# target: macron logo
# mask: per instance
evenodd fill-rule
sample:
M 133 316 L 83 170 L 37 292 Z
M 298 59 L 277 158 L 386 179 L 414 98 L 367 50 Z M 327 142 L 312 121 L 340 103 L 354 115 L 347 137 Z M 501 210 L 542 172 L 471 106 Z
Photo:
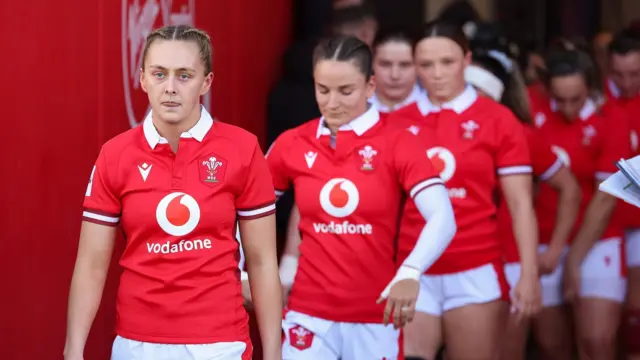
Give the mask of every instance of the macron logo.
M 317 156 L 317 152 L 312 152 L 310 151 L 304 154 L 305 160 L 309 169 L 311 169 L 314 163 Z
M 146 163 L 143 164 L 138 166 L 138 168 L 143 179 L 143 181 L 147 182 L 146 181 L 152 167 L 152 165 L 149 165 Z

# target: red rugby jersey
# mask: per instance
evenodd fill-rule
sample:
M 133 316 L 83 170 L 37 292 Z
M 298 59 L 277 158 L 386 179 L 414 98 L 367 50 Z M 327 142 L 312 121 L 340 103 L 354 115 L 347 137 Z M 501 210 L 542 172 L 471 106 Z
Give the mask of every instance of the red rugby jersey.
M 516 174 L 531 174 L 532 168 L 524 128 L 509 110 L 491 99 L 479 97 L 473 87 L 467 87 L 460 96 L 439 108 L 434 105 L 425 97 L 416 104 L 392 113 L 387 120 L 413 132 L 429 148 L 427 154 L 448 189 L 457 224 L 457 232 L 452 242 L 442 256 L 426 273 L 445 274 L 467 270 L 502 259 L 501 243 L 497 236 L 496 203 L 494 196 L 498 186 L 498 177 Z M 406 256 L 415 243 L 424 223 L 413 202 L 407 201 L 401 227 L 400 247 L 401 259 Z
M 574 237 L 581 225 L 584 213 L 596 190 L 596 182 L 603 180 L 617 171 L 615 163 L 621 158 L 627 158 L 630 146 L 628 137 L 614 136 L 620 133 L 619 129 L 602 117 L 596 105 L 592 100 L 588 100 L 581 111 L 578 119 L 566 121 L 561 114 L 557 113 L 554 106 L 550 106 L 545 115 L 546 120 L 538 130 L 551 142 L 554 151 L 567 167 L 571 169 L 581 187 L 582 197 L 580 211 L 570 241 Z M 536 204 L 536 208 L 540 233 L 540 243 L 545 244 L 549 242 L 554 228 L 557 211 L 557 201 L 558 193 L 543 182 L 540 186 L 540 191 Z M 602 239 L 622 235 L 622 228 L 618 218 L 612 217 L 611 222 L 603 234 Z
M 414 196 L 425 188 L 442 183 L 425 155 L 426 149 L 412 134 L 380 120 L 377 110 L 372 106 L 366 113 L 340 128 L 335 138 L 335 149 L 331 147 L 331 135 L 321 119 L 313 120 L 284 133 L 274 142 L 267 155 L 267 161 L 271 170 L 276 192 L 283 192 L 291 186 L 295 188 L 295 200 L 300 212 L 299 226 L 301 237 L 299 265 L 289 299 L 288 309 L 330 321 L 366 323 L 382 323 L 384 305 L 377 305 L 376 300 L 396 272 L 396 243 L 403 199 Z
M 237 127 L 216 121 L 203 109 L 198 123 L 181 137 L 177 153 L 173 152 L 165 139 L 158 134 L 149 115 L 142 126 L 130 130 L 110 140 L 103 146 L 93 171 L 84 202 L 83 220 L 110 226 L 121 223 L 126 239 L 126 247 L 119 264 L 123 267 L 117 298 L 117 333 L 123 337 L 144 342 L 188 344 L 240 341 L 249 342 L 248 317 L 244 309 L 238 265 L 239 256 L 238 243 L 234 237 L 236 218 L 250 219 L 274 214 L 275 198 L 269 170 L 255 136 Z

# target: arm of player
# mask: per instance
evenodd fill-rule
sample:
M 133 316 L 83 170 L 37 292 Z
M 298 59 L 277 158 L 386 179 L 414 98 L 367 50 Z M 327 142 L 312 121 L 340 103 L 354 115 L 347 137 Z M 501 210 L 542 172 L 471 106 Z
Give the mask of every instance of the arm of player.
M 538 229 L 533 204 L 533 197 L 532 160 L 525 127 L 515 118 L 513 114 L 505 109 L 495 127 L 497 142 L 495 152 L 496 169 L 500 180 L 500 186 L 512 219 L 512 225 L 520 257 L 521 269 L 521 276 L 513 291 L 513 300 L 514 309 L 522 316 L 528 317 L 536 313 L 541 305 L 541 293 L 538 272 Z
M 89 332 L 100 304 L 104 286 L 113 252 L 116 232 L 116 227 L 101 225 L 84 221 L 81 227 L 79 246 L 71 283 L 68 306 L 66 339 L 64 353 L 66 359 L 81 359 Z
M 281 335 L 282 301 L 281 286 L 278 274 L 276 243 L 275 214 L 256 219 L 239 221 L 246 259 L 252 297 L 262 343 L 265 360 L 281 359 Z
M 291 287 L 294 281 L 295 275 L 297 271 L 298 263 L 298 259 L 300 254 L 299 250 L 299 246 L 301 242 L 301 238 L 299 230 L 300 216 L 299 210 L 296 204 L 294 204 L 291 210 L 289 221 L 288 223 L 284 253 L 280 262 L 279 273 L 281 282 L 284 287 Z
M 256 140 L 254 144 L 253 152 L 245 169 L 246 179 L 243 190 L 237 195 L 236 204 L 240 235 L 244 252 L 253 306 L 255 312 L 263 348 L 263 356 L 265 360 L 281 359 L 281 317 L 283 308 L 281 286 L 278 274 L 276 243 L 275 210 L 275 193 L 269 168 Z
M 420 276 L 441 256 L 451 242 L 457 230 L 453 209 L 446 189 L 438 178 L 437 181 L 417 193 L 413 199 L 416 206 L 426 222 L 412 251 L 399 268 L 395 276 L 381 294 L 381 299 L 386 299 L 392 286 L 401 280 L 410 279 L 419 280 Z
M 545 253 L 540 255 L 540 269 L 541 273 L 549 273 L 555 270 L 561 259 L 562 253 L 565 246 L 572 231 L 579 212 L 581 197 L 581 190 L 577 181 L 569 169 L 561 165 L 558 170 L 549 176 L 540 178 L 544 181 L 558 192 L 558 209 L 554 229 L 549 244 L 549 248 Z M 545 259 L 547 253 L 549 258 Z

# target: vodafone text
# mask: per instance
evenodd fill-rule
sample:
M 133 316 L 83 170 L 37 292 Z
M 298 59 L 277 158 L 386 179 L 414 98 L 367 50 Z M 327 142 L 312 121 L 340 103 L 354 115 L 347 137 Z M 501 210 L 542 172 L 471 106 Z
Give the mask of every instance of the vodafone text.
M 164 243 L 152 243 L 154 242 L 147 243 L 147 248 L 149 253 L 158 254 L 166 254 L 182 252 L 189 251 L 194 251 L 212 248 L 212 244 L 211 240 L 207 239 L 202 240 L 199 239 L 195 240 L 182 240 L 179 242 L 171 244 L 171 241 L 167 241 Z
M 449 197 L 453 199 L 465 199 L 467 196 L 467 190 L 464 188 L 449 188 L 448 191 Z
M 347 221 L 341 223 L 337 223 L 332 221 L 332 222 L 328 224 L 318 223 L 313 223 L 313 226 L 316 233 L 346 234 L 363 234 L 368 235 L 372 234 L 372 224 L 352 224 Z

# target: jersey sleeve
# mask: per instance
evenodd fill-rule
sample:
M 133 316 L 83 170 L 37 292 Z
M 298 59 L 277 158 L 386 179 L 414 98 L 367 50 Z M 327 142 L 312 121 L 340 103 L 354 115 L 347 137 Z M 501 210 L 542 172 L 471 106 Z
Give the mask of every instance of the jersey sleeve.
M 443 185 L 443 183 L 428 157 L 426 149 L 421 143 L 418 137 L 407 131 L 399 131 L 395 141 L 394 152 L 394 163 L 398 180 L 405 191 L 412 199 L 419 193 L 428 188 L 435 185 Z
M 521 174 L 532 174 L 531 158 L 527 138 L 524 127 L 515 117 L 515 116 L 506 109 L 496 125 L 496 136 L 497 142 L 495 152 L 495 159 L 497 167 L 497 173 L 501 176 Z
M 83 206 L 83 220 L 102 225 L 111 226 L 115 226 L 120 222 L 121 208 L 121 204 L 119 196 L 113 185 L 115 181 L 116 169 L 111 167 L 107 157 L 107 153 L 103 147 L 92 170 L 86 191 Z
M 236 206 L 238 218 L 244 220 L 254 219 L 270 215 L 275 213 L 275 197 L 270 172 L 263 154 L 256 140 L 253 146 L 254 148 L 249 162 L 244 170 L 246 174 L 246 180 L 241 193 L 236 199 Z
M 562 161 L 553 151 L 550 143 L 535 129 L 526 129 L 532 161 L 533 174 L 542 181 L 545 181 L 554 176 L 564 165 Z
M 287 173 L 285 162 L 289 146 L 290 138 L 289 133 L 285 132 L 274 141 L 267 152 L 266 157 L 267 163 L 272 176 L 273 186 L 277 197 L 281 196 L 290 186 L 290 179 Z
M 595 177 L 597 181 L 604 181 L 611 175 L 618 171 L 616 164 L 621 158 L 627 158 L 631 156 L 630 132 L 628 128 L 624 126 L 614 126 L 615 122 L 611 121 L 607 121 L 607 127 L 602 124 L 596 128 L 598 135 L 602 135 L 601 140 L 601 147 L 597 161 Z

